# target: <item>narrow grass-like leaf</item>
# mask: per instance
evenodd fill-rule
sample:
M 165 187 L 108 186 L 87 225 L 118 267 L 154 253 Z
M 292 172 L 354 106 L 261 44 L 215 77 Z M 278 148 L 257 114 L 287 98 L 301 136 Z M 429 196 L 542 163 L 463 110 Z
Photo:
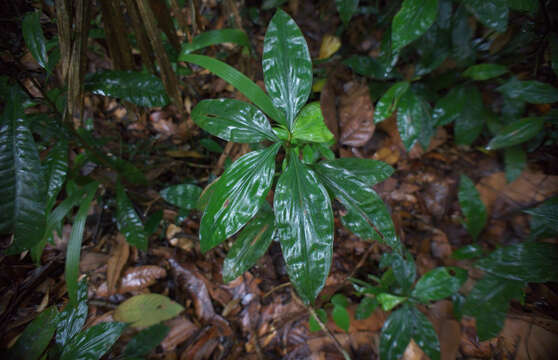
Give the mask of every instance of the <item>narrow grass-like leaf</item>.
M 179 56 L 179 60 L 183 62 L 183 56 L 206 47 L 223 43 L 232 43 L 250 48 L 250 42 L 246 33 L 238 29 L 220 29 L 218 30 L 207 31 L 198 35 L 189 43 L 184 43 Z
M 144 229 L 143 223 L 137 214 L 121 183 L 118 181 L 116 188 L 117 220 L 117 224 L 120 231 L 124 236 L 129 244 L 134 246 L 143 251 L 147 251 L 148 243 L 148 239 Z
M 478 191 L 470 178 L 465 175 L 461 175 L 458 193 L 458 195 L 460 206 L 465 217 L 465 225 L 468 231 L 475 240 L 485 226 L 487 218 L 486 208 L 481 199 Z

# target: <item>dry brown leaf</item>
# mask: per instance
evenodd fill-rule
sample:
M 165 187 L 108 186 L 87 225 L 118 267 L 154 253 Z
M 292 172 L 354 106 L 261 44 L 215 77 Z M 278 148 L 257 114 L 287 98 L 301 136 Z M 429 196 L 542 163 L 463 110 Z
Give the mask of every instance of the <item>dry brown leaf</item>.
M 192 335 L 198 331 L 199 327 L 194 324 L 185 317 L 181 316 L 170 320 L 165 323 L 170 328 L 169 332 L 165 338 L 161 343 L 162 348 L 165 352 L 173 350 L 179 345 L 190 338 Z
M 504 172 L 496 172 L 486 177 L 482 178 L 476 186 L 477 190 L 479 191 L 480 197 L 486 207 L 489 217 L 492 212 L 494 201 L 498 198 L 501 191 L 506 185 L 507 183 Z
M 337 141 L 339 138 L 339 129 L 338 124 L 336 102 L 336 98 L 335 89 L 333 85 L 334 77 L 330 76 L 327 80 L 322 90 L 320 97 L 320 105 L 326 126 L 331 132 L 334 136 Z
M 500 335 L 502 339 L 503 347 L 505 352 L 511 354 L 515 354 L 515 359 L 554 359 L 558 353 L 558 334 L 550 331 L 534 323 L 534 316 L 525 316 L 520 318 L 514 318 L 508 317 L 505 322 L 503 329 Z M 555 324 L 557 320 L 552 320 Z
M 402 360 L 427 360 L 428 358 L 426 355 L 413 339 L 411 339 L 411 341 L 408 345 L 402 357 Z
M 373 118 L 374 108 L 370 98 L 367 84 L 353 83 L 345 85 L 349 87 L 348 92 L 340 97 L 339 110 L 339 123 L 341 131 L 340 138 L 340 143 L 345 145 L 359 147 L 367 143 L 374 133 L 375 127 Z
M 153 265 L 145 265 L 143 266 L 139 266 L 127 269 L 123 274 L 118 292 L 123 293 L 141 290 L 153 285 L 158 279 L 165 278 L 167 274 L 165 269 L 161 267 Z
M 80 272 L 85 273 L 95 270 L 107 263 L 108 259 L 109 259 L 109 255 L 93 251 L 85 251 L 82 257 L 79 265 L 80 267 Z
M 122 234 L 118 233 L 116 237 L 116 248 L 112 250 L 111 255 L 108 261 L 107 272 L 107 287 L 109 295 L 114 293 L 121 273 L 128 260 L 129 254 L 129 246 L 125 238 Z

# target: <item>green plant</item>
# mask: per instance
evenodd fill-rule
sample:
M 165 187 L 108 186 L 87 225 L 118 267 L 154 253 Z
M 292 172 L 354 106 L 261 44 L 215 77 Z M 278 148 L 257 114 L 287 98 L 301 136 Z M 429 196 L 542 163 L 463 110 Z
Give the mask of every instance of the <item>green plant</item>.
M 264 92 L 248 78 L 226 64 L 206 56 L 187 54 L 178 59 L 204 66 L 233 85 L 257 106 L 231 99 L 203 100 L 192 110 L 192 119 L 204 130 L 225 140 L 244 143 L 266 142 L 272 145 L 244 155 L 230 166 L 221 177 L 209 186 L 201 196 L 200 204 L 205 210 L 201 221 L 200 234 L 201 250 L 206 252 L 239 232 L 237 239 L 226 258 L 223 273 L 224 281 L 232 280 L 251 267 L 266 250 L 275 235 L 279 240 L 291 282 L 305 303 L 313 302 L 323 286 L 330 269 L 333 241 L 333 216 L 330 196 L 338 199 L 348 211 L 341 221 L 353 232 L 365 239 L 381 241 L 396 249 L 400 248 L 389 213 L 381 199 L 370 187 L 391 175 L 393 169 L 382 162 L 363 159 L 335 159 L 328 146 L 334 138 L 325 125 L 318 103 L 307 104 L 312 84 L 312 64 L 306 42 L 297 25 L 285 12 L 279 9 L 270 22 L 265 36 L 263 60 L 264 79 L 269 95 Z M 274 192 L 273 210 L 265 201 L 274 182 L 276 157 L 282 147 L 286 153 Z M 268 115 L 275 123 L 273 128 L 264 114 Z

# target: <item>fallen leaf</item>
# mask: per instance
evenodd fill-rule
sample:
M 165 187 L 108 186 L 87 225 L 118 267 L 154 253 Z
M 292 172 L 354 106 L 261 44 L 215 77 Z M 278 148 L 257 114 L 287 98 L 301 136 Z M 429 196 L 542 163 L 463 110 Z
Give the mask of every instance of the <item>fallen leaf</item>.
M 147 327 L 172 318 L 184 310 L 182 306 L 167 297 L 160 294 L 142 294 L 134 296 L 120 304 L 116 309 L 114 313 L 114 319 L 120 321 L 128 323 L 132 326 L 139 329 Z
M 333 55 L 341 46 L 341 42 L 339 38 L 333 35 L 327 34 L 323 36 L 322 41 L 319 52 L 319 60 L 327 59 Z
M 140 290 L 144 289 L 156 283 L 158 279 L 165 278 L 167 274 L 166 270 L 161 267 L 153 265 L 146 265 L 142 266 L 137 266 L 126 270 L 123 275 L 121 281 L 118 291 L 121 294 Z
M 108 261 L 107 270 L 107 287 L 109 295 L 114 293 L 121 273 L 128 260 L 129 254 L 129 246 L 125 238 L 122 234 L 118 233 L 116 237 L 116 248 L 112 250 L 111 256 Z
M 167 321 L 166 324 L 170 329 L 169 333 L 161 343 L 162 348 L 165 352 L 172 351 L 182 343 L 187 340 L 199 330 L 199 327 L 194 324 L 185 317 L 181 316 L 174 319 Z
M 367 84 L 353 83 L 346 84 L 348 91 L 340 97 L 339 110 L 340 143 L 345 145 L 358 147 L 366 144 L 373 134 L 375 129 L 373 118 L 374 109 L 370 98 Z

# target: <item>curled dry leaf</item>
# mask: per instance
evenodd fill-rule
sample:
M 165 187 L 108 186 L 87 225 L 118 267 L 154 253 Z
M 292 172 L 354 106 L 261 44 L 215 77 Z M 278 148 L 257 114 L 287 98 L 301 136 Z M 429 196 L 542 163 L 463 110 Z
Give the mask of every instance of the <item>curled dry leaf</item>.
M 167 276 L 166 270 L 161 267 L 153 265 L 146 265 L 144 266 L 139 266 L 127 269 L 123 275 L 121 280 L 121 284 L 118 290 L 119 293 L 123 293 L 141 290 L 146 288 L 156 283 L 157 280 Z
M 119 233 L 116 238 L 116 248 L 112 250 L 112 254 L 108 261 L 107 272 L 107 286 L 109 294 L 113 294 L 115 292 L 118 281 L 121 273 L 128 259 L 130 251 L 129 250 L 129 246 L 125 239 L 123 235 Z
M 341 96 L 339 107 L 339 117 L 341 133 L 340 136 L 340 142 L 345 145 L 358 147 L 364 145 L 373 135 L 375 128 L 373 118 L 374 108 L 370 99 L 368 87 L 366 84 L 354 83 L 349 83 L 345 86 L 348 88 L 347 93 Z
M 170 329 L 169 333 L 161 343 L 162 348 L 165 352 L 174 350 L 180 344 L 187 340 L 199 330 L 198 326 L 194 324 L 185 317 L 181 316 L 174 319 L 167 321 L 166 324 Z

